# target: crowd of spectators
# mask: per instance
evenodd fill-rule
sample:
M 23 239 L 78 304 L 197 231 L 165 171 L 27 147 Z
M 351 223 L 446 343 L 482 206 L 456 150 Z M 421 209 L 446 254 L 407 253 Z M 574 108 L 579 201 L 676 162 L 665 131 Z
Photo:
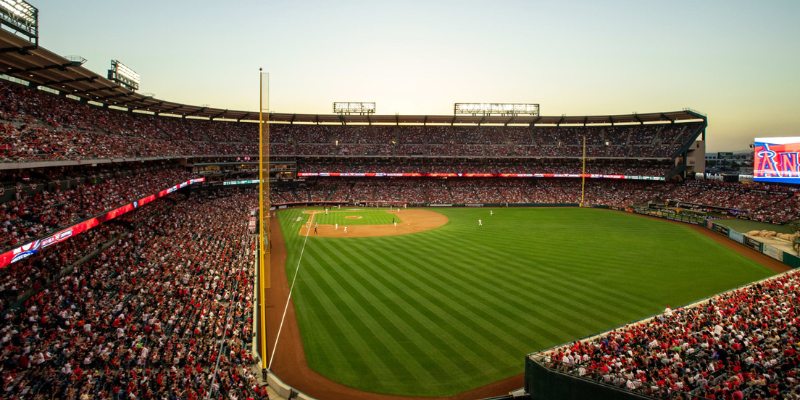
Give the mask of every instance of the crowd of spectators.
M 676 185 L 666 196 L 667 200 L 671 200 L 703 206 L 714 207 L 730 210 L 739 216 L 758 221 L 781 224 L 800 219 L 800 192 L 795 187 L 773 184 L 749 182 L 751 183 L 726 182 L 711 180 L 690 180 L 681 185 Z
M 716 296 L 698 305 L 674 310 L 667 309 L 664 313 L 644 322 L 626 326 L 595 338 L 566 345 L 545 353 L 543 360 L 546 366 L 568 374 L 614 386 L 656 398 L 705 399 L 800 399 L 800 333 L 797 328 L 800 323 L 800 274 L 791 272 L 772 279 Z
M 106 171 L 55 181 L 38 180 L 29 182 L 17 181 L 12 197 L 10 188 L 4 201 L 0 196 L 0 251 L 40 237 L 57 230 L 155 193 L 191 178 L 193 174 L 182 167 L 167 167 L 155 169 L 146 166 L 110 172 Z
M 585 137 L 587 157 L 673 158 L 698 135 L 703 124 L 691 123 L 615 126 L 571 126 L 549 127 L 480 126 L 312 125 L 270 124 L 271 154 L 279 156 L 386 156 L 479 157 L 582 157 Z M 135 113 L 99 107 L 6 81 L 0 80 L 0 161 L 69 160 L 102 159 L 121 157 L 159 157 L 224 155 L 231 156 L 256 155 L 258 150 L 258 125 L 250 122 L 212 121 Z
M 244 123 L 196 121 L 196 120 L 154 116 L 97 107 L 6 81 L 0 80 L 0 161 L 69 160 L 102 159 L 122 157 L 159 157 L 189 155 L 216 155 L 257 154 L 257 125 Z
M 372 172 L 395 173 L 410 172 L 429 173 L 529 173 L 562 174 L 580 174 L 583 168 L 581 159 L 464 159 L 436 158 L 401 158 L 357 159 L 345 160 L 333 158 L 306 158 L 297 161 L 297 171 L 302 172 L 336 172 L 355 173 Z M 594 159 L 586 161 L 586 173 L 592 174 L 646 176 L 665 177 L 673 165 L 669 162 L 634 160 L 616 160 Z
M 396 179 L 332 178 L 318 178 L 299 183 L 273 186 L 270 200 L 276 204 L 306 203 L 312 202 L 355 203 L 459 204 L 502 203 L 578 204 L 581 200 L 581 190 L 580 181 L 575 179 L 540 179 L 536 180 L 508 178 L 421 179 L 400 178 Z M 635 204 L 643 204 L 655 196 L 663 193 L 671 186 L 646 181 L 606 180 L 593 179 L 586 182 L 584 205 L 603 205 L 621 208 Z
M 18 292 L 30 293 L 19 308 L 3 304 L 0 329 L 0 358 L 3 377 L 2 398 L 120 399 L 205 398 L 245 399 L 266 397 L 266 388 L 258 384 L 251 367 L 252 316 L 255 242 L 247 232 L 247 217 L 257 198 L 251 190 L 208 195 L 173 195 L 174 201 L 161 201 L 132 213 L 113 230 L 102 233 L 100 241 L 111 242 L 93 258 L 65 269 L 70 260 L 38 264 L 50 269 L 48 284 L 38 288 L 30 281 L 19 280 L 20 270 L 0 270 L 0 286 L 15 280 Z M 75 253 L 58 245 L 57 253 Z M 25 260 L 24 264 L 33 265 L 37 260 Z
M 433 156 L 456 157 L 462 156 L 477 157 L 564 157 L 581 158 L 583 153 L 583 138 L 586 138 L 586 157 L 647 157 L 672 158 L 697 135 L 703 125 L 699 123 L 660 125 L 606 126 L 515 127 L 487 126 L 399 126 L 275 125 L 271 127 L 271 140 L 277 147 L 273 148 L 273 153 L 303 156 Z

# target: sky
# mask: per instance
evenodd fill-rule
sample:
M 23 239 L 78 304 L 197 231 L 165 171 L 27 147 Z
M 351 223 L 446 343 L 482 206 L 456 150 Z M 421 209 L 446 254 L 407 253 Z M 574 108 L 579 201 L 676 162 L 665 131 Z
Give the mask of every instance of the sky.
M 375 101 L 378 114 L 452 114 L 454 102 L 517 102 L 540 103 L 542 115 L 605 115 L 693 109 L 708 116 L 707 151 L 747 150 L 754 137 L 800 136 L 800 23 L 800 0 L 740 1 L 648 1 L 473 1 L 469 0 L 387 1 L 340 1 L 27 0 L 39 9 L 41 46 L 62 55 L 79 55 L 87 59 L 86 67 L 104 76 L 112 59 L 118 59 L 142 75 L 141 91 L 165 100 L 230 109 L 258 110 L 258 67 L 270 73 L 269 109 L 275 112 L 331 113 L 333 101 Z

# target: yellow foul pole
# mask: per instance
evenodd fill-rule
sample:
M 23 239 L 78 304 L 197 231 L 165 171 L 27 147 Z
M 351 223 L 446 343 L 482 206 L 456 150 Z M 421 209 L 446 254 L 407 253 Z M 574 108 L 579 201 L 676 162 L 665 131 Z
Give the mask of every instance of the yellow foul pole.
M 259 254 L 258 258 L 259 274 L 259 301 L 260 307 L 259 311 L 260 315 L 260 352 L 262 364 L 262 370 L 267 369 L 267 356 L 266 307 L 266 285 L 267 277 L 265 276 L 268 270 L 265 264 L 265 221 L 266 223 L 265 212 L 269 210 L 264 208 L 264 181 L 263 166 L 264 162 L 263 155 L 264 151 L 263 124 L 263 118 L 262 114 L 263 104 L 263 78 L 262 69 L 259 67 L 259 237 L 258 248 Z
M 581 178 L 582 176 L 581 185 L 581 196 L 580 207 L 584 206 L 585 183 L 586 173 L 586 138 L 584 135 L 583 139 L 582 162 L 582 171 Z
M 265 295 L 267 289 L 271 288 L 271 259 L 270 255 L 271 251 L 271 224 L 270 173 L 270 137 L 269 118 L 270 114 L 269 105 L 269 75 L 267 72 L 266 77 L 266 96 L 266 114 L 260 110 L 260 115 L 261 125 L 264 137 L 264 161 L 266 172 L 266 177 L 264 181 L 265 188 L 264 193 L 265 213 L 266 211 L 265 228 L 266 235 L 264 242 L 265 264 Z M 262 98 L 264 93 L 262 85 Z

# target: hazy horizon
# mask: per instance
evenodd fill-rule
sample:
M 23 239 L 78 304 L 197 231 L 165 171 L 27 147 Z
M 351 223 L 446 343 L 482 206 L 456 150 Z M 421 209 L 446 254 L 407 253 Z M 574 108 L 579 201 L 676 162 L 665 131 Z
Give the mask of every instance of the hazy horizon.
M 30 0 L 40 14 L 40 46 L 62 55 L 79 55 L 89 59 L 85 67 L 104 76 L 111 58 L 120 60 L 142 76 L 141 91 L 166 100 L 231 109 L 258 110 L 258 67 L 271 74 L 270 110 L 277 112 L 331 113 L 332 101 L 376 101 L 378 114 L 452 114 L 453 102 L 539 102 L 543 115 L 599 115 L 670 111 L 691 108 L 709 116 L 707 151 L 745 151 L 756 136 L 799 136 L 800 79 L 796 78 L 800 55 L 795 49 L 800 29 L 793 19 L 800 14 L 800 2 L 686 1 L 663 3 L 618 0 L 607 2 L 574 1 L 569 3 L 504 1 L 491 6 L 478 1 L 415 1 L 384 3 L 361 1 L 324 2 L 258 1 L 217 2 L 213 1 L 125 2 Z

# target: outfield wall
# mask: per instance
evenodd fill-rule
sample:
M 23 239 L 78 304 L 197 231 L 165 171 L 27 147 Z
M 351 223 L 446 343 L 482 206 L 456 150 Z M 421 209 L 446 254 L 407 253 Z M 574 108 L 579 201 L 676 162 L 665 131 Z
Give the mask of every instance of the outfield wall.
M 525 371 L 524 375 L 525 391 L 530 394 L 533 400 L 581 400 L 585 399 L 602 400 L 642 400 L 650 398 L 609 385 L 565 374 L 546 367 L 533 357 L 529 356 L 525 360 Z
M 768 244 L 757 239 L 711 221 L 708 220 L 707 227 L 713 231 L 723 235 L 736 242 L 744 245 L 767 256 L 783 263 L 791 268 L 800 268 L 800 256 L 783 250 L 775 246 Z

